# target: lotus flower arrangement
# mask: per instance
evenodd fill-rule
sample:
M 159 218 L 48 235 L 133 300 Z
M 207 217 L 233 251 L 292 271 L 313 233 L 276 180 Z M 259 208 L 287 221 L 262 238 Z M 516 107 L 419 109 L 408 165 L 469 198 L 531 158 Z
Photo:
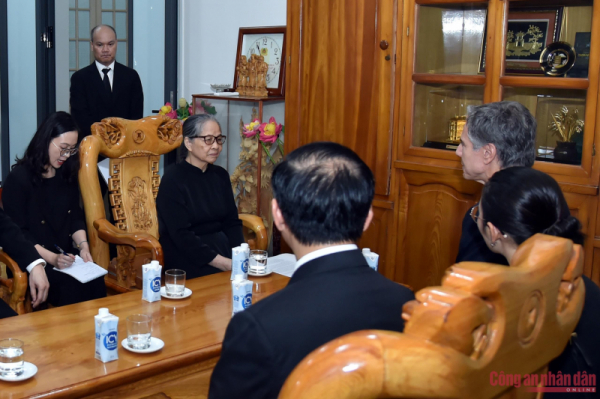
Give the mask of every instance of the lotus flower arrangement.
M 275 118 L 271 117 L 268 123 L 262 123 L 257 119 L 248 124 L 244 125 L 243 135 L 247 138 L 251 138 L 258 135 L 258 140 L 261 144 L 271 162 L 275 165 L 275 163 L 267 145 L 277 144 L 277 145 L 283 157 L 284 152 L 283 145 L 279 138 L 280 134 L 284 132 L 284 126 L 277 123 Z
M 182 121 L 185 121 L 188 117 L 194 113 L 192 107 L 185 98 L 181 98 L 178 103 L 179 107 L 178 109 L 173 109 L 172 103 L 168 102 L 163 106 L 161 108 L 159 112 L 160 115 L 165 115 L 172 119 L 177 119 Z M 207 113 L 207 114 L 216 115 L 216 111 L 214 106 L 211 106 L 211 104 L 205 101 L 201 101 L 196 103 L 196 114 Z

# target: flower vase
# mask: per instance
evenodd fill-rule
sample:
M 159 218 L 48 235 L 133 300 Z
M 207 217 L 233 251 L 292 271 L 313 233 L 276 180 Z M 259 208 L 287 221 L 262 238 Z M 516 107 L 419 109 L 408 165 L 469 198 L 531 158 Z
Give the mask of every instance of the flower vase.
M 556 141 L 556 146 L 554 150 L 554 160 L 560 163 L 575 164 L 579 164 L 579 157 L 575 142 Z

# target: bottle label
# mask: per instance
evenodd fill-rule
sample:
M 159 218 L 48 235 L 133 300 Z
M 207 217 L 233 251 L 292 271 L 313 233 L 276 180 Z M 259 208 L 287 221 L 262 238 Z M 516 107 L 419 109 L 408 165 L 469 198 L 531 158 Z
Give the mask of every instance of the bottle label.
M 155 277 L 151 282 L 151 288 L 153 292 L 159 292 L 160 290 L 161 281 L 160 277 Z
M 117 347 L 117 332 L 113 331 L 111 331 L 105 336 L 104 343 L 105 348 L 109 350 L 115 350 Z

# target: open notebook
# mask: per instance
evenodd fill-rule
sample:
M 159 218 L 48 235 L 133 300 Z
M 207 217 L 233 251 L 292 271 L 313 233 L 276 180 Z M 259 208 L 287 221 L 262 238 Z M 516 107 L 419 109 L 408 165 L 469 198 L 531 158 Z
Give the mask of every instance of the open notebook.
M 71 267 L 63 269 L 59 269 L 55 267 L 54 270 L 67 274 L 73 277 L 82 283 L 86 283 L 99 277 L 107 274 L 107 270 L 96 264 L 92 262 L 84 262 L 82 258 L 77 255 L 75 261 Z

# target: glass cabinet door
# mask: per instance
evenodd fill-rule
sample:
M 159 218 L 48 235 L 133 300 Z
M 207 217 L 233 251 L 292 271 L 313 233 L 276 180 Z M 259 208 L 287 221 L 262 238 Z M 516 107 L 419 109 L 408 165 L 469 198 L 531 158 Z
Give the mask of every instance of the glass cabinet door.
M 483 61 L 485 57 L 484 42 L 486 27 L 487 3 L 474 2 L 416 5 L 415 52 L 413 78 L 413 103 L 412 146 L 434 148 L 454 151 L 458 145 L 466 117 L 468 106 L 482 104 L 484 99 L 485 70 Z
M 581 165 L 584 152 L 584 135 L 593 135 L 595 111 L 585 113 L 589 95 L 594 96 L 597 91 L 589 92 L 589 63 L 592 37 L 591 36 L 593 8 L 593 0 L 575 0 L 561 3 L 534 1 L 510 1 L 505 30 L 506 34 L 503 75 L 500 79 L 503 100 L 518 101 L 528 108 L 537 121 L 536 144 L 538 161 Z
M 583 177 L 591 170 L 592 150 L 598 91 L 598 87 L 590 87 L 590 81 L 597 83 L 600 68 L 598 64 L 599 38 L 592 35 L 594 7 L 600 7 L 600 0 L 578 0 L 566 1 L 544 0 L 498 0 L 462 2 L 412 0 L 405 10 L 409 12 L 407 38 L 412 28 L 415 37 L 406 39 L 410 50 L 406 59 L 410 65 L 407 90 L 411 90 L 411 107 L 406 110 L 406 129 L 412 133 L 404 142 L 406 154 L 451 160 L 457 159 L 446 153 L 422 149 L 429 148 L 454 151 L 457 147 L 464 127 L 469 106 L 503 100 L 520 102 L 528 108 L 537 121 L 537 160 L 545 163 L 553 173 L 562 173 L 551 164 L 582 165 L 583 169 L 576 173 Z

